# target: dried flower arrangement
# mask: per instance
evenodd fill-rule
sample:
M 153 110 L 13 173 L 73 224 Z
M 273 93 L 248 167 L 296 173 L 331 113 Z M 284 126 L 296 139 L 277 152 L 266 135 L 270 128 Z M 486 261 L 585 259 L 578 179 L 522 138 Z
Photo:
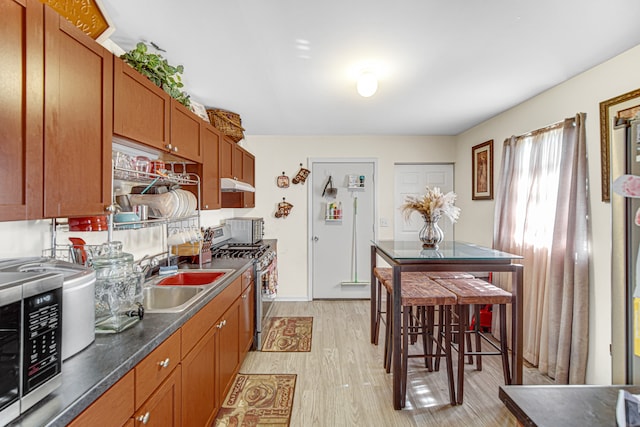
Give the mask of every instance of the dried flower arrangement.
M 459 217 L 461 209 L 453 205 L 457 196 L 454 192 L 442 193 L 439 187 L 431 188 L 427 186 L 425 196 L 407 196 L 404 203 L 401 208 L 406 220 L 414 210 L 424 216 L 424 217 L 433 221 L 437 221 L 443 215 L 447 217 L 454 224 Z

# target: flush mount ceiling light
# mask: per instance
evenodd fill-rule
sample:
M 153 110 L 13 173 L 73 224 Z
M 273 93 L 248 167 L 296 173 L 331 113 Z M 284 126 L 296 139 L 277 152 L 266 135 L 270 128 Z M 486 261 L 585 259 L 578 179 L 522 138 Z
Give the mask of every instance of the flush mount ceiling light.
M 361 73 L 357 81 L 357 93 L 363 97 L 370 97 L 376 93 L 378 87 L 378 83 L 377 76 L 373 73 L 369 71 L 364 71 L 366 72 Z

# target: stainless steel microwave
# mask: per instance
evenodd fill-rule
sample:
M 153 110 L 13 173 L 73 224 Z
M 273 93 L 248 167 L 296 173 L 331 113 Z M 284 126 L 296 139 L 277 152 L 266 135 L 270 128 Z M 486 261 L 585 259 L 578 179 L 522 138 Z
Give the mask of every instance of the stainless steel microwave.
M 0 425 L 6 424 L 34 405 L 58 387 L 62 381 L 62 354 L 61 350 L 62 336 L 62 309 L 63 275 L 59 273 L 18 273 L 0 272 Z
M 222 223 L 229 226 L 231 236 L 231 240 L 238 243 L 253 244 L 260 242 L 264 236 L 264 219 L 260 217 L 237 217 L 223 220 Z

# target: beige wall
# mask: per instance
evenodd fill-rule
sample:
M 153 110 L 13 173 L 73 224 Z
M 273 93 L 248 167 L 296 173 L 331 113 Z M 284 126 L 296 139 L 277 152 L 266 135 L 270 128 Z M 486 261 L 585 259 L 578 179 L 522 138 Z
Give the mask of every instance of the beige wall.
M 601 201 L 599 103 L 610 98 L 640 87 L 640 45 L 592 69 L 481 124 L 458 136 L 457 140 L 456 187 L 462 212 L 461 218 L 456 229 L 457 237 L 481 244 L 491 244 L 494 201 L 471 201 L 471 146 L 494 139 L 495 173 L 497 177 L 501 160 L 503 140 L 512 135 L 518 135 L 536 129 L 582 112 L 587 113 L 586 126 L 589 175 L 592 247 L 592 259 L 590 279 L 590 334 L 587 382 L 598 384 L 609 384 L 611 380 L 611 358 L 608 350 L 611 340 L 611 227 L 610 204 Z M 487 227 L 478 227 L 464 212 L 474 212 L 474 216 L 487 219 Z

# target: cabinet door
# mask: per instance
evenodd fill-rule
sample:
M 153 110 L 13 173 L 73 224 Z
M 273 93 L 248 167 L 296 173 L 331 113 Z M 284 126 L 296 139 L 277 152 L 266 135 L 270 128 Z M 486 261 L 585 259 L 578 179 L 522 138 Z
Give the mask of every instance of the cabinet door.
M 69 427 L 92 427 L 96 426 L 107 427 L 119 427 L 124 425 L 131 417 L 134 413 L 134 371 L 131 370 L 110 388 L 97 400 L 93 403 L 69 424 Z
M 212 327 L 209 331 L 187 355 L 182 361 L 182 426 L 201 426 L 210 425 L 213 418 L 219 406 L 220 397 L 216 395 L 216 345 L 218 328 Z
M 166 151 L 170 136 L 170 97 L 165 91 L 158 87 L 119 58 L 115 58 L 113 71 L 114 79 L 114 87 L 113 130 L 114 134 Z
M 182 408 L 182 404 L 181 367 L 179 363 L 166 381 L 161 385 L 141 407 L 134 415 L 136 426 L 142 427 L 163 426 L 171 426 L 176 427 L 181 426 Z
M 253 282 L 251 282 L 250 286 L 244 290 L 240 300 L 240 317 L 239 334 L 240 361 L 242 361 L 253 343 L 254 334 L 255 302 L 255 286 Z
M 242 156 L 242 181 L 246 182 L 254 186 L 255 184 L 255 157 L 250 153 L 243 149 Z M 251 192 L 246 192 L 243 194 L 244 198 L 243 203 L 245 208 L 255 207 L 255 193 Z
M 0 90 L 2 94 L 2 108 L 0 108 L 0 180 L 2 187 L 0 194 L 0 220 L 21 220 L 42 218 L 42 195 L 43 177 L 42 173 L 43 129 L 43 33 L 42 29 L 43 7 L 37 0 L 1 0 L 0 5 L 0 50 L 2 57 L 0 64 Z
M 220 135 L 212 125 L 202 125 L 202 137 L 203 153 L 201 182 L 202 202 L 202 209 L 220 209 L 221 205 L 220 182 L 219 154 L 220 148 Z
M 223 400 L 228 391 L 238 367 L 239 361 L 239 314 L 240 302 L 238 297 L 222 317 L 223 324 L 220 328 L 219 335 L 218 357 L 219 363 L 219 394 Z
M 79 215 L 101 214 L 111 201 L 111 151 L 112 129 L 112 79 L 113 55 L 52 9 L 45 5 L 45 75 L 44 190 L 44 217 L 61 217 Z
M 234 142 L 226 137 L 222 137 L 220 144 L 220 176 L 226 178 L 234 178 L 234 170 L 233 165 L 234 153 L 236 145 Z
M 202 120 L 192 112 L 174 99 L 171 99 L 171 138 L 172 152 L 181 157 L 198 162 L 202 161 L 201 135 L 200 126 L 204 124 Z
M 232 173 L 235 179 L 242 180 L 243 178 L 243 155 L 244 149 L 236 144 L 232 154 Z

